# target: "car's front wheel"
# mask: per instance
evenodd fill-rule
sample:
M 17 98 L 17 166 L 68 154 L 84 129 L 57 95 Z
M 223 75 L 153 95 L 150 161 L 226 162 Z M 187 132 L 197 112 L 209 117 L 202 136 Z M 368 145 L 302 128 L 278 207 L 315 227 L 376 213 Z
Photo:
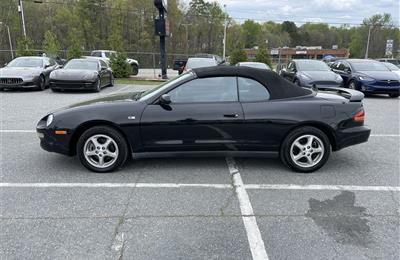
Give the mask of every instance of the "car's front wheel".
M 38 83 L 38 87 L 37 89 L 41 91 L 45 90 L 46 86 L 45 81 L 45 77 L 42 75 L 40 75 L 39 79 L 37 85 Z
M 95 84 L 95 88 L 94 91 L 96 92 L 100 92 L 101 90 L 101 80 L 99 76 Z
M 136 76 L 137 74 L 138 76 L 139 70 L 139 66 L 137 64 L 133 64 L 131 65 L 132 69 L 132 75 Z
M 398 98 L 399 97 L 399 93 L 392 93 L 388 95 L 390 96 L 388 97 L 394 98 Z
M 116 130 L 107 126 L 98 126 L 89 129 L 82 134 L 77 143 L 77 154 L 82 164 L 88 169 L 95 172 L 104 173 L 113 171 L 121 167 L 125 162 L 128 156 L 128 145 L 123 136 Z
M 283 162 L 293 170 L 297 172 L 308 173 L 318 170 L 326 163 L 329 157 L 331 149 L 329 140 L 325 133 L 314 127 L 307 127 L 309 126 L 296 129 L 289 134 L 284 141 L 281 147 L 280 155 Z
M 351 81 L 350 81 L 348 86 L 349 86 L 350 89 L 357 90 L 357 85 L 355 81 L 353 80 Z

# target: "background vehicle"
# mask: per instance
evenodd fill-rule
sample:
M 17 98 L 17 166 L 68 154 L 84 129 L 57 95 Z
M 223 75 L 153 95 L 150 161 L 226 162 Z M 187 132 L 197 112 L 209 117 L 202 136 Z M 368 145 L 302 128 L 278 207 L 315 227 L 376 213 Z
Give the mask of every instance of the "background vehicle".
M 271 69 L 267 64 L 259 62 L 240 62 L 235 66 L 243 66 L 255 68 L 268 70 L 272 70 Z
M 391 71 L 395 73 L 399 76 L 399 80 L 400 78 L 400 68 L 398 67 L 392 63 L 386 62 L 382 62 L 382 64 L 383 64 Z
M 280 74 L 283 77 L 299 86 L 311 88 L 312 87 L 340 87 L 343 81 L 341 77 L 337 74 L 333 73 L 327 64 L 321 61 L 304 59 L 305 60 L 293 60 L 289 62 L 286 68 L 281 69 Z
M 400 68 L 400 59 L 393 59 L 385 58 L 376 59 L 379 60 L 377 61 L 384 62 L 388 62 L 393 64 Z
M 332 70 L 340 75 L 343 79 L 345 86 L 349 88 L 372 94 L 388 94 L 389 96 L 394 98 L 399 96 L 400 86 L 400 81 L 397 75 L 380 62 L 366 59 L 347 59 L 337 61 L 331 66 Z
M 189 58 L 182 72 L 185 71 L 192 69 L 205 67 L 209 67 L 216 66 L 218 65 L 217 61 L 213 58 Z
M 109 60 L 112 54 L 113 55 L 117 55 L 117 53 L 116 51 L 106 50 L 95 50 L 91 52 L 91 56 L 98 57 Z M 139 71 L 139 65 L 138 61 L 133 59 L 127 58 L 126 62 L 131 66 L 132 70 L 132 75 L 138 75 Z M 109 61 L 108 62 L 109 64 Z
M 84 166 L 93 171 L 106 172 L 118 169 L 126 160 L 131 152 L 135 158 L 143 156 L 199 155 L 270 156 L 280 156 L 283 162 L 297 172 L 312 172 L 323 166 L 328 159 L 331 150 L 336 151 L 346 147 L 368 141 L 370 130 L 364 126 L 363 93 L 353 90 L 335 89 L 335 94 L 317 93 L 307 89 L 299 88 L 272 72 L 246 67 L 220 66 L 206 68 L 194 69 L 156 88 L 145 92 L 127 93 L 112 95 L 74 105 L 46 116 L 38 122 L 37 131 L 44 150 L 70 155 L 77 154 Z
M 49 76 L 52 71 L 58 68 L 58 65 L 54 59 L 46 57 L 41 57 L 28 56 L 24 57 L 19 57 L 13 60 L 4 67 L 0 69 L 0 90 L 7 89 L 31 89 L 44 90 L 48 86 L 49 82 Z
M 94 90 L 98 92 L 100 91 L 102 87 L 109 86 L 113 86 L 114 77 L 113 77 L 112 70 L 107 66 L 106 62 L 100 59 L 72 59 L 61 69 L 53 71 L 50 75 L 50 86 L 53 91 L 66 90 Z

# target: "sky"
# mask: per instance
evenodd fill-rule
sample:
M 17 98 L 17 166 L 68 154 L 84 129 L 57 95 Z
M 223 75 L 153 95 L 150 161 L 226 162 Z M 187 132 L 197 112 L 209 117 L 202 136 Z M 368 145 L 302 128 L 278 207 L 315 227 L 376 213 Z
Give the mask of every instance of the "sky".
M 294 21 L 298 24 L 309 22 L 323 22 L 339 26 L 344 23 L 353 24 L 358 24 L 362 23 L 363 19 L 378 13 L 390 13 L 395 24 L 399 27 L 400 0 L 208 0 L 208 2 L 213 1 L 218 2 L 222 7 L 225 3 L 229 15 L 239 22 L 249 19 L 258 20 L 261 22 L 268 20 L 272 20 L 278 22 L 286 20 Z M 187 4 L 191 0 L 182 0 Z

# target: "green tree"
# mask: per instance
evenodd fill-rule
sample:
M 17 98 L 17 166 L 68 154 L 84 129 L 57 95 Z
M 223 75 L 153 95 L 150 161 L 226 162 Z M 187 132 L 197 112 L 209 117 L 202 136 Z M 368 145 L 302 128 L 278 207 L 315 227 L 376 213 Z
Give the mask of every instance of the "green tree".
M 242 26 L 244 35 L 244 38 L 245 48 L 251 48 L 257 45 L 261 32 L 261 26 L 260 24 L 255 22 L 252 20 L 246 20 L 243 24 Z
M 256 53 L 255 60 L 255 62 L 259 62 L 267 64 L 268 66 L 272 68 L 272 61 L 271 57 L 267 51 L 266 46 L 260 46 Z
M 233 51 L 230 56 L 229 59 L 231 65 L 235 65 L 239 62 L 243 62 L 247 61 L 247 57 L 246 52 L 242 49 L 237 49 Z
M 33 41 L 28 37 L 19 37 L 17 41 L 17 48 L 16 52 L 17 56 L 34 56 L 36 53 L 33 47 Z
M 77 29 L 73 29 L 69 32 L 68 39 L 68 44 L 67 55 L 67 59 L 80 58 L 82 55 L 82 43 L 80 39 L 78 30 Z
M 42 44 L 44 53 L 49 57 L 53 57 L 54 58 L 58 56 L 59 54 L 60 49 L 60 45 L 55 34 L 48 30 L 48 31 L 45 32 L 44 39 Z
M 113 75 L 117 78 L 125 78 L 129 76 L 131 71 L 130 65 L 126 62 L 127 56 L 123 53 L 120 52 L 115 55 L 112 55 L 110 58 L 110 67 L 111 67 L 113 71 Z

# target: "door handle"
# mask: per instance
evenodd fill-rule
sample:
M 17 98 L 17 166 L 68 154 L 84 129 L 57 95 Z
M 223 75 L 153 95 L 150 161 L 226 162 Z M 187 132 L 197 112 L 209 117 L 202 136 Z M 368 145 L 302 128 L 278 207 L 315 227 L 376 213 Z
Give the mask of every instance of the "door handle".
M 240 116 L 237 114 L 224 114 L 224 117 L 231 118 L 236 118 Z

